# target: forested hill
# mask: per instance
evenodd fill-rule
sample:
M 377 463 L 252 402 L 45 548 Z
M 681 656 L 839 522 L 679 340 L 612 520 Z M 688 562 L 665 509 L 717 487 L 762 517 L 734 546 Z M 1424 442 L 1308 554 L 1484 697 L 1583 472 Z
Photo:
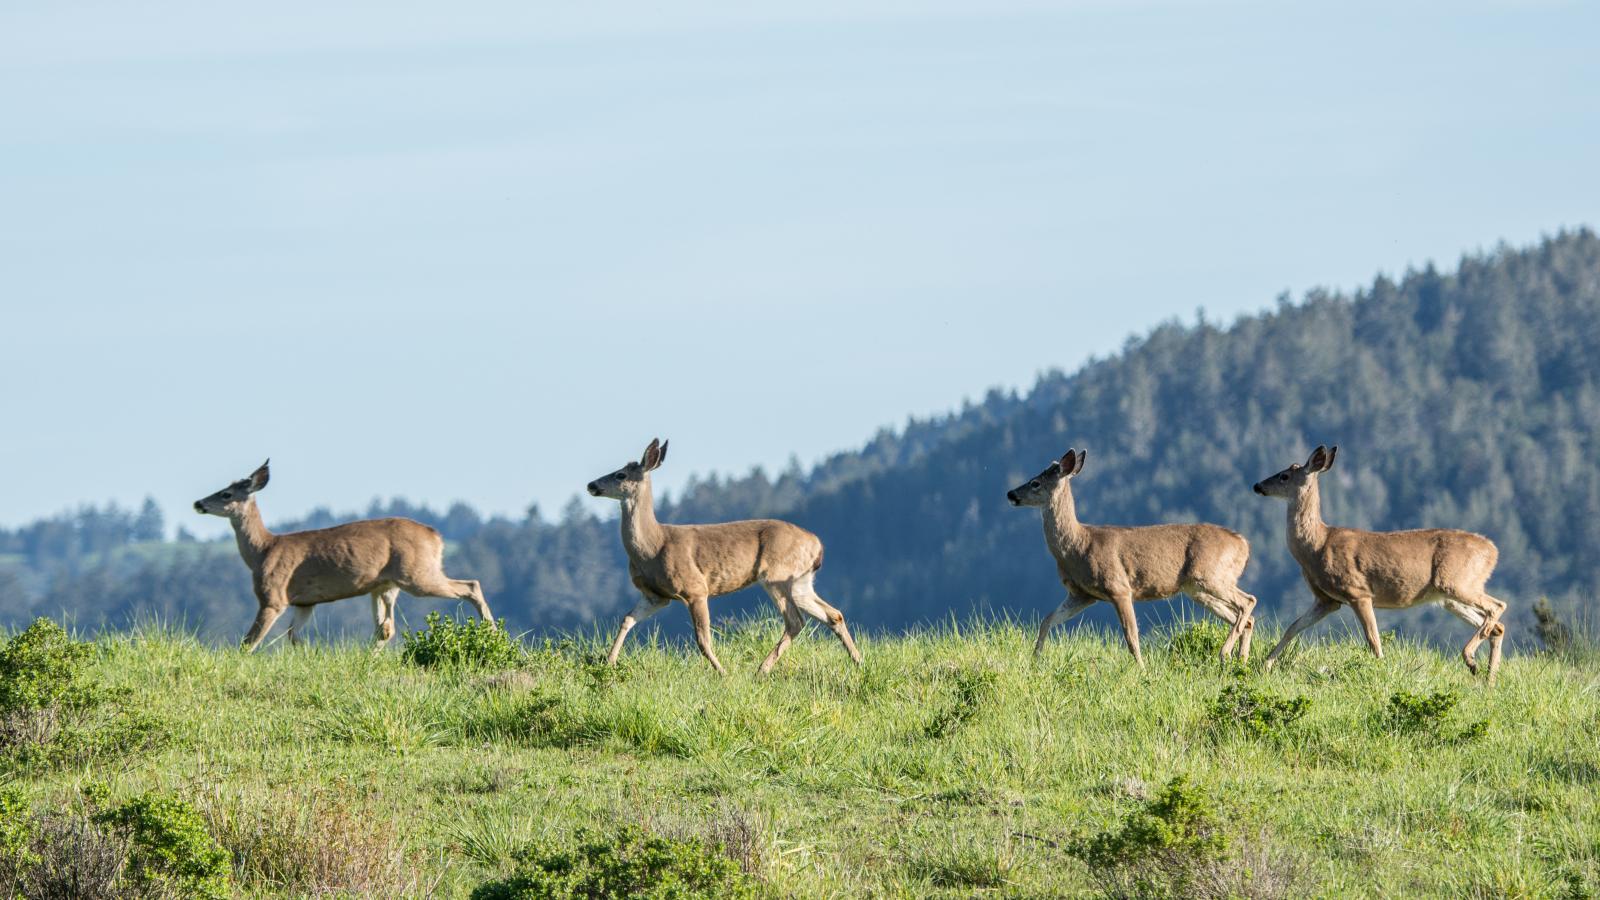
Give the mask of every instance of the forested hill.
M 1125 524 L 1206 519 L 1235 528 L 1251 539 L 1253 560 L 1243 582 L 1268 614 L 1291 615 L 1310 601 L 1284 545 L 1284 505 L 1252 494 L 1249 484 L 1305 456 L 1317 442 L 1340 445 L 1338 465 L 1323 481 L 1325 517 L 1335 524 L 1384 529 L 1443 526 L 1481 531 L 1500 545 L 1500 565 L 1491 587 L 1520 623 L 1540 595 L 1584 616 L 1600 579 L 1600 240 L 1588 229 L 1556 236 L 1534 247 L 1465 258 L 1450 274 L 1429 269 L 1375 282 L 1354 296 L 1318 292 L 1232 323 L 1165 324 L 1074 373 L 1045 375 L 1024 397 L 996 392 L 950 416 L 912 423 L 812 469 L 698 482 L 660 511 L 670 523 L 780 514 L 821 534 L 829 550 L 818 588 L 857 624 L 894 629 L 982 609 L 1034 617 L 1063 598 L 1034 511 L 1009 508 L 1003 493 L 1071 447 L 1088 448 L 1088 461 L 1074 488 L 1084 521 Z M 0 532 L 0 598 L 8 617 L 67 609 L 83 624 L 118 623 L 144 609 L 229 637 L 242 633 L 253 610 L 245 570 L 228 544 L 129 544 L 45 560 L 24 546 L 23 532 Z M 495 608 L 517 628 L 567 628 L 616 617 L 632 600 L 614 522 L 593 518 L 594 503 L 576 503 L 556 522 L 531 511 L 522 521 L 484 520 L 461 506 L 443 515 L 401 504 L 395 510 L 438 524 L 453 542 L 451 569 L 483 579 Z M 1433 611 L 1388 616 L 1383 626 L 1452 634 L 1464 628 Z M 748 593 L 719 603 L 719 614 L 767 603 Z M 1069 305 L 1058 324 L 1064 348 L 1074 339 Z M 359 622 L 365 606 L 350 610 L 335 622 Z

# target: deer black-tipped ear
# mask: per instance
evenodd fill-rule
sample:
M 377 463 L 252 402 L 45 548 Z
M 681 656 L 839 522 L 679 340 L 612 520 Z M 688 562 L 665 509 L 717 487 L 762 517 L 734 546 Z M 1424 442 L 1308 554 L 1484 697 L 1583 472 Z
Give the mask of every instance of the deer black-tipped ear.
M 1332 446 L 1328 451 L 1323 468 L 1324 472 L 1332 467 L 1338 450 L 1337 446 Z
M 670 442 L 670 439 L 662 442 L 656 464 L 658 467 L 664 463 L 667 457 L 667 453 Z
M 262 490 L 268 483 L 270 475 L 269 467 L 270 459 L 267 459 L 258 469 L 253 472 L 249 478 L 249 491 L 252 493 Z

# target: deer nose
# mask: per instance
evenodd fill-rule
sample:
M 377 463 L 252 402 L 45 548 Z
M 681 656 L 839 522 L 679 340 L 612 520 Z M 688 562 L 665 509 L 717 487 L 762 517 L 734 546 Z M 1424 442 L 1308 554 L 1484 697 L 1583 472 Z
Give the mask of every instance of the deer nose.
M 1253 491 L 1259 495 L 1266 496 L 1266 493 L 1263 489 L 1260 483 L 1256 483 L 1253 487 Z
M 200 501 L 196 501 L 193 505 L 194 509 L 197 513 L 203 513 L 204 511 L 202 505 Z
M 1009 490 L 1006 495 L 1008 501 L 1015 505 L 1018 501 L 1018 496 L 1016 490 Z
M 596 496 L 598 496 L 600 492 L 598 482 L 590 482 L 586 488 L 589 494 Z

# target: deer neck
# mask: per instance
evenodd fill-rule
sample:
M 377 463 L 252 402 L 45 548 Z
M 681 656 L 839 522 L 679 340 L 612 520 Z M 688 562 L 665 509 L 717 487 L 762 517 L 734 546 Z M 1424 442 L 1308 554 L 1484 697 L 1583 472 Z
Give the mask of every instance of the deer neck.
M 1076 517 L 1075 504 L 1069 482 L 1063 479 L 1043 512 L 1044 529 L 1049 546 L 1055 549 L 1079 552 L 1087 544 L 1088 532 Z
M 230 516 L 240 554 L 250 568 L 255 569 L 264 557 L 275 536 L 265 526 L 257 505 L 252 497 L 244 506 L 240 512 Z
M 651 483 L 647 475 L 640 489 L 631 497 L 622 499 L 621 532 L 623 544 L 630 557 L 637 559 L 652 558 L 658 554 L 665 542 L 665 532 L 654 515 Z
M 1319 487 L 1314 477 L 1296 495 L 1290 502 L 1288 513 L 1288 536 L 1291 549 L 1298 555 L 1302 553 L 1313 553 L 1320 550 L 1326 542 L 1328 528 L 1322 517 Z

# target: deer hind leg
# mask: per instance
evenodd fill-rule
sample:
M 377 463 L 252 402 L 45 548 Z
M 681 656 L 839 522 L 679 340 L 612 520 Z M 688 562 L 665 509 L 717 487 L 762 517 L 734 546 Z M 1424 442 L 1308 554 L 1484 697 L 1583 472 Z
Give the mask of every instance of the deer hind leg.
M 1248 662 L 1254 627 L 1254 609 L 1258 602 L 1256 597 L 1245 592 L 1234 584 L 1227 592 L 1232 598 L 1239 617 L 1235 627 L 1239 637 L 1238 656 L 1240 663 Z
M 623 619 L 607 658 L 607 665 L 616 665 L 626 637 L 637 624 L 646 620 L 667 608 L 671 601 L 663 599 L 659 600 L 645 595 Z
M 371 597 L 375 631 L 374 636 L 374 650 L 382 649 L 395 634 L 394 611 L 399 592 L 399 588 L 391 587 L 372 592 Z
M 441 577 L 399 585 L 407 592 L 417 597 L 427 597 L 460 600 L 470 602 L 481 619 L 492 623 L 494 619 L 479 582 L 475 580 L 460 580 Z
M 1447 597 L 1443 602 L 1445 608 L 1475 628 L 1474 634 L 1463 649 L 1463 658 L 1470 672 L 1477 674 L 1476 650 L 1485 639 L 1491 639 L 1489 681 L 1494 681 L 1499 661 L 1499 652 L 1505 629 L 1499 620 L 1506 608 L 1506 603 L 1486 594 L 1481 594 L 1475 597 Z
M 1245 629 L 1251 618 L 1249 610 L 1254 607 L 1254 599 L 1238 591 L 1199 583 L 1190 586 L 1188 592 L 1195 601 L 1209 610 L 1231 626 L 1219 652 L 1219 659 L 1225 665 L 1245 633 Z
M 1056 627 L 1069 621 L 1095 604 L 1097 600 L 1073 596 L 1069 594 L 1068 598 L 1042 620 L 1033 652 L 1036 657 L 1040 655 L 1050 632 Z
M 705 596 L 691 597 L 687 601 L 698 647 L 719 675 L 727 675 L 726 671 L 718 659 L 714 651 L 709 606 L 709 598 Z
M 780 612 L 784 621 L 784 630 L 774 648 L 758 669 L 758 674 L 763 675 L 768 674 L 793 640 L 803 628 L 803 618 L 797 605 L 789 596 L 793 587 L 788 584 L 781 585 L 768 583 L 764 586 Z
M 801 611 L 828 626 L 834 633 L 854 663 L 859 666 L 862 661 L 862 657 L 855 644 L 841 612 L 823 600 L 814 590 L 814 573 L 808 573 L 790 583 L 791 587 L 788 593 L 791 601 Z
M 315 608 L 311 606 L 294 606 L 292 609 L 288 635 L 292 646 L 298 646 L 302 644 L 303 640 L 302 634 L 311 621 Z

